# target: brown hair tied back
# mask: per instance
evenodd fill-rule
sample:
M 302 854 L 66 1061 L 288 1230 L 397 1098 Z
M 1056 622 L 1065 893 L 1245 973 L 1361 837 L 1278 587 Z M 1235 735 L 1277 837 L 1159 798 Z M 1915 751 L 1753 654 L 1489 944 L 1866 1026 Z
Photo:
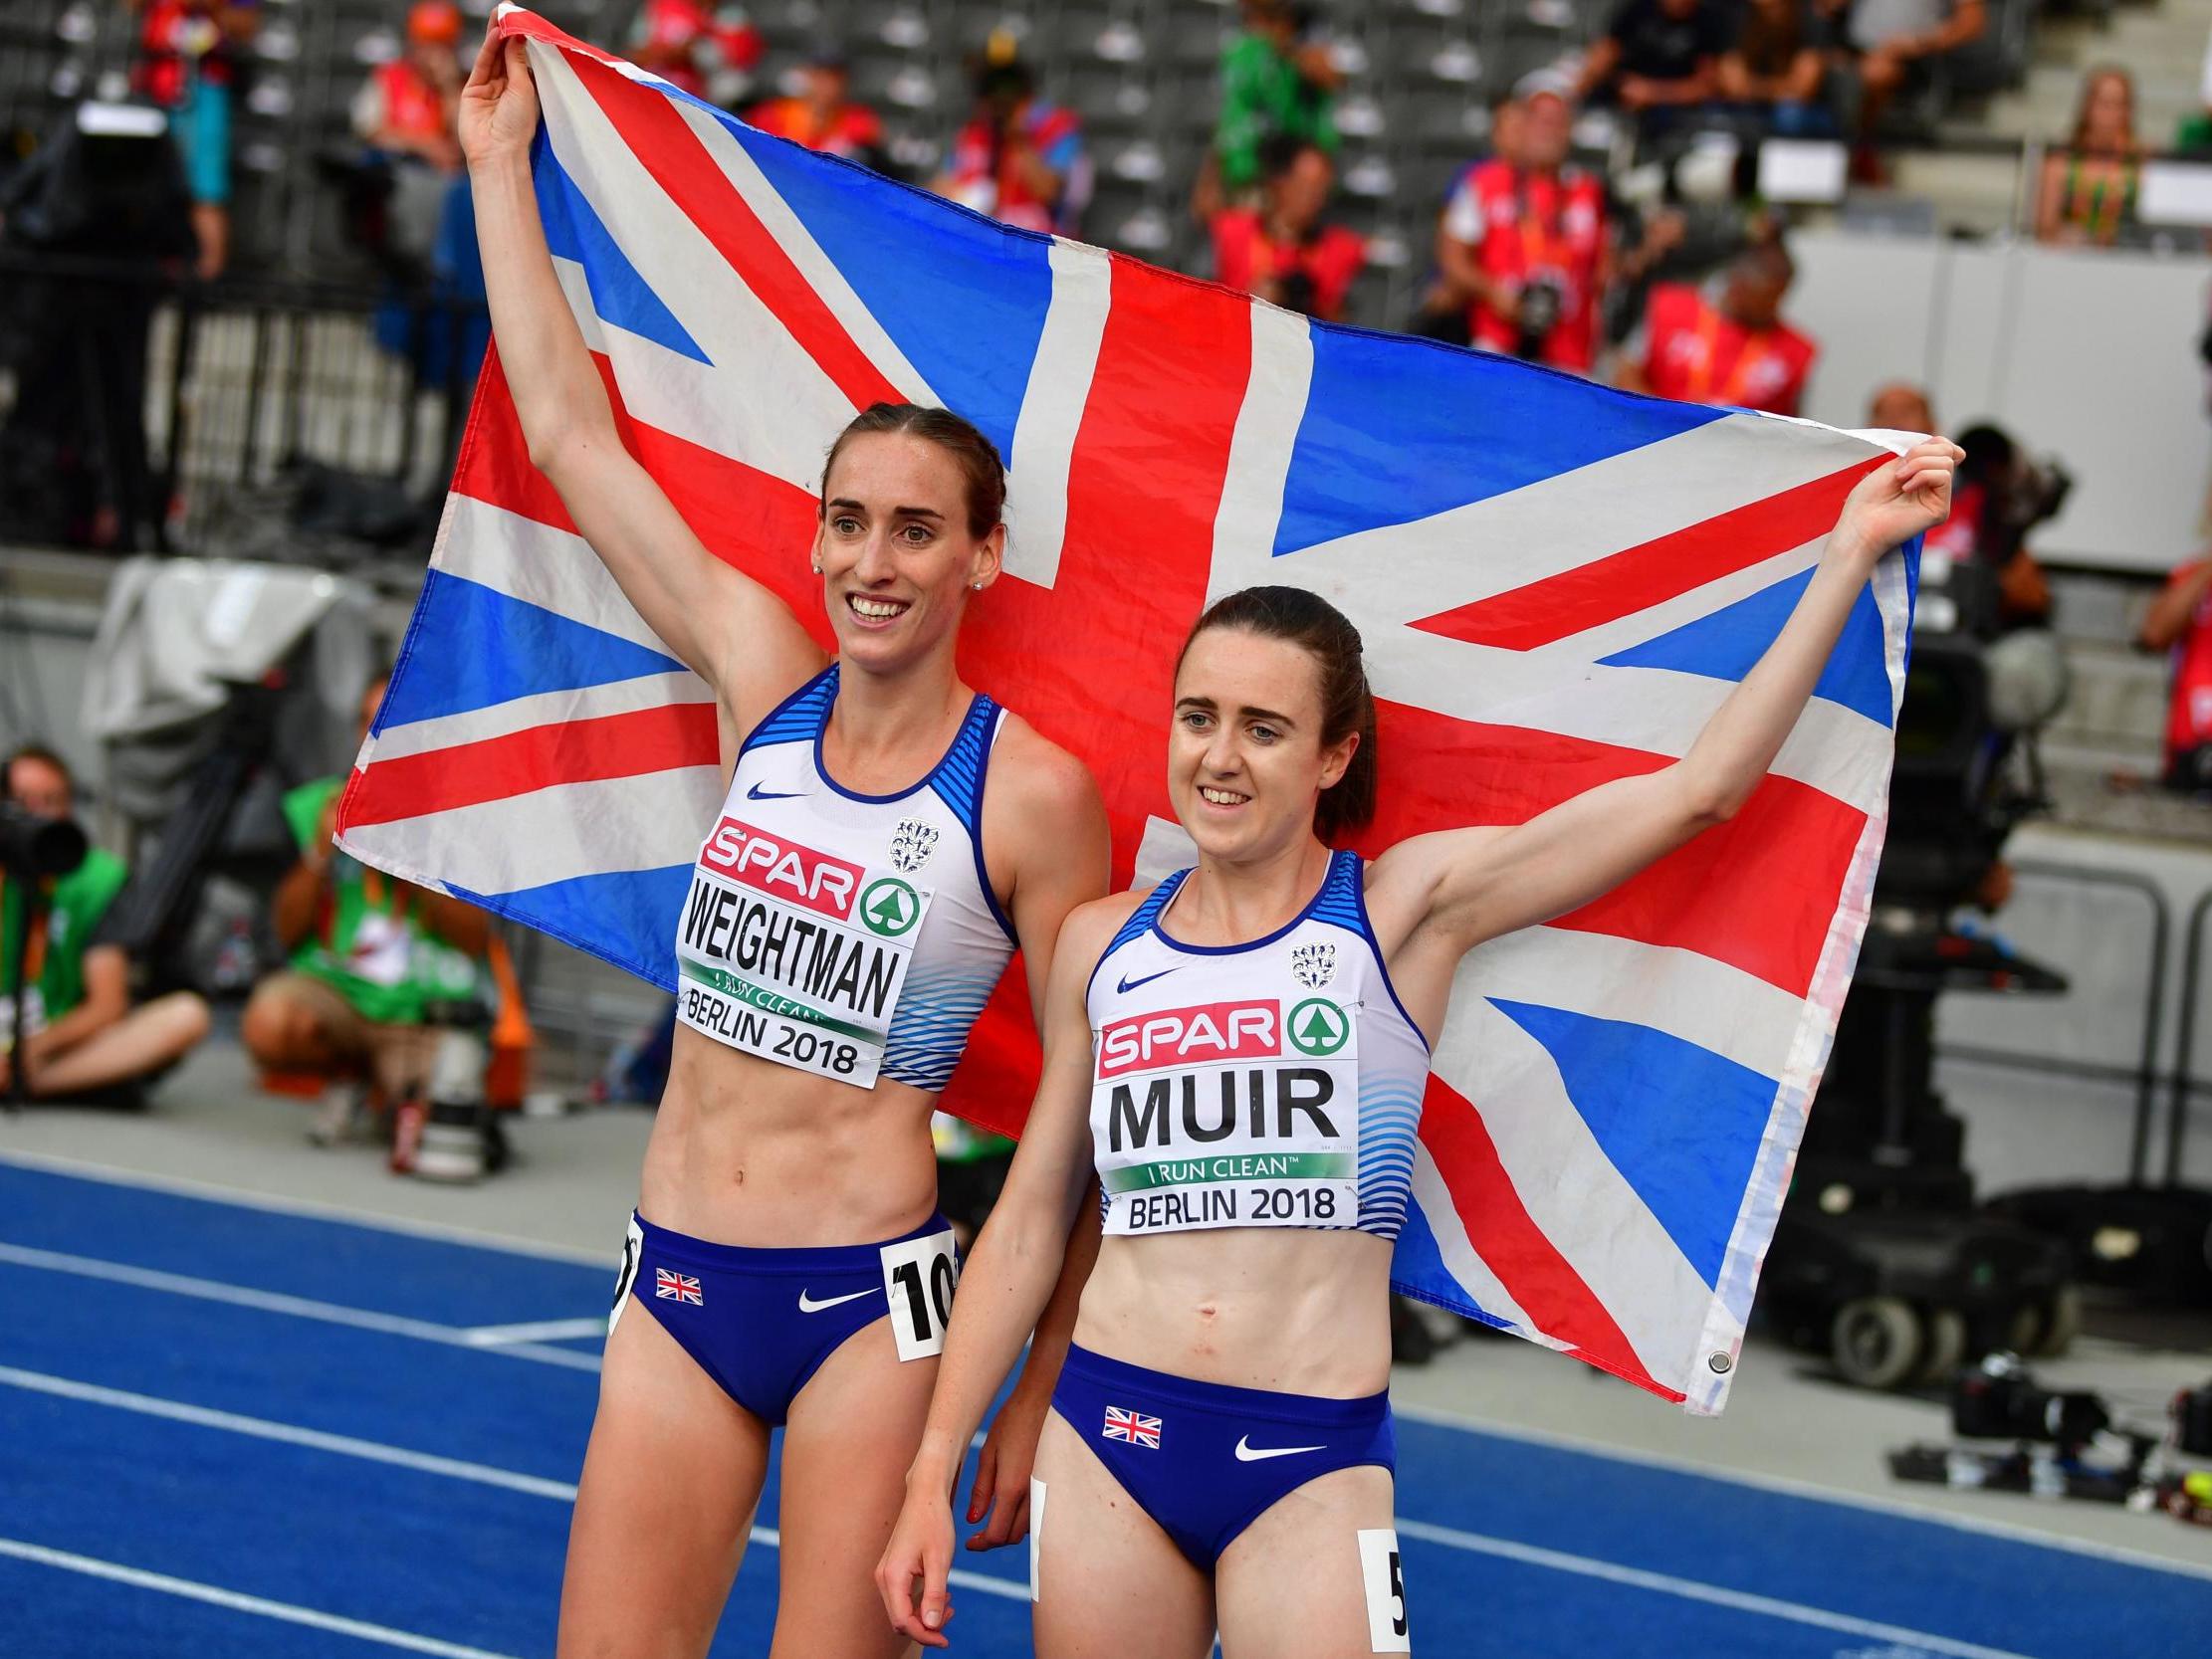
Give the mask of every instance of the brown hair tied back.
M 1306 590 L 1286 585 L 1245 588 L 1216 601 L 1198 620 L 1178 657 L 1178 668 L 1197 636 L 1211 628 L 1232 628 L 1297 645 L 1315 659 L 1322 715 L 1321 743 L 1326 747 L 1356 733 L 1360 741 L 1342 777 L 1319 794 L 1313 827 L 1320 840 L 1333 845 L 1341 834 L 1362 828 L 1372 820 L 1376 808 L 1378 764 L 1376 711 L 1364 667 L 1362 642 L 1356 626 L 1329 602 Z
M 972 423 L 944 408 L 878 402 L 859 413 L 840 434 L 829 453 L 823 472 L 824 495 L 817 512 L 826 512 L 826 483 L 848 441 L 861 434 L 904 433 L 935 444 L 947 451 L 960 466 L 965 480 L 970 532 L 981 539 L 1001 522 L 1005 496 L 1005 471 L 996 447 Z

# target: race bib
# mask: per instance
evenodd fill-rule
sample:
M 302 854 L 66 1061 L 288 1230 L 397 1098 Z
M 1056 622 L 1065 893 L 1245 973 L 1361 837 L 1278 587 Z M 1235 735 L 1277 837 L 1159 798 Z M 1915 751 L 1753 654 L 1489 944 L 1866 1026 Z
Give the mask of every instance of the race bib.
M 932 893 L 894 872 L 864 867 L 724 817 L 703 848 L 685 903 L 678 937 L 678 1013 L 685 1024 L 733 1048 L 804 1071 L 869 1088 L 878 1077 L 889 1030 Z
M 1105 1231 L 1123 1235 L 1227 1226 L 1350 1227 L 1357 1222 L 1358 1133 L 1357 1025 L 1352 1009 L 1319 995 L 1209 1003 L 1142 1014 L 1108 1023 L 1097 1035 L 1091 1115 L 1095 1158 L 1108 1203 Z
M 953 1234 L 949 1227 L 941 1232 L 883 1247 L 880 1253 L 891 1325 L 900 1362 L 941 1354 L 959 1273 Z

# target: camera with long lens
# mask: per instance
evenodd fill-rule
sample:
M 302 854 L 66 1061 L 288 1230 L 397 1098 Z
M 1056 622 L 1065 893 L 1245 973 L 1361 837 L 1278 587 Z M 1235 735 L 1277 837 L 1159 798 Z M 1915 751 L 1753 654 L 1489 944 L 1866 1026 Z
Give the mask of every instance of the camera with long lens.
M 2111 1416 L 2101 1399 L 2090 1392 L 2048 1390 L 2038 1385 L 2027 1367 L 2010 1353 L 1991 1353 L 1981 1365 L 1962 1371 L 1954 1384 L 1951 1407 L 1954 1432 L 1969 1439 L 2006 1439 L 2080 1448 L 2111 1425 Z
M 1998 507 L 2006 526 L 2021 534 L 2054 518 L 2061 512 L 2074 484 L 2074 478 L 2056 457 L 2046 457 L 2041 460 L 2025 462 Z
M 1520 291 L 1518 306 L 1518 338 L 1515 354 L 1525 359 L 1534 359 L 1540 356 L 1545 341 L 1559 324 L 1565 311 L 1565 292 L 1554 278 L 1531 279 Z
M 2176 1444 L 2182 1453 L 2197 1457 L 2212 1458 L 2212 1380 L 2194 1389 L 2183 1389 L 2175 1395 L 2171 1408 Z
M 73 821 L 40 816 L 11 801 L 0 800 L 0 872 L 31 880 L 67 875 L 80 867 L 89 846 L 84 832 Z

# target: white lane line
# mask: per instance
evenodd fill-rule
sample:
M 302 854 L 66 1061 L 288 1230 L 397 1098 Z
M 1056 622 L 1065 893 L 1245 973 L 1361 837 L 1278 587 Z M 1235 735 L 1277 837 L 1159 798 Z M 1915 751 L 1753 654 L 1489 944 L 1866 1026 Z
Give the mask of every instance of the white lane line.
M 554 1320 L 516 1324 L 467 1328 L 460 1333 L 468 1345 L 480 1347 L 500 1347 L 523 1343 L 548 1342 L 602 1337 L 606 1334 L 608 1320 L 603 1316 L 587 1318 Z
M 1399 1518 L 1400 1534 L 1472 1554 L 1485 1555 L 1856 1636 L 1913 1645 L 1949 1659 L 2027 1659 L 2022 1655 L 1786 1601 L 1440 1526 Z M 330 1452 L 531 1495 L 572 1502 L 576 1488 L 571 1484 L 282 1423 L 0 1365 L 0 1384 Z M 951 1583 L 1012 1600 L 1028 1599 L 1024 1583 L 955 1568 Z M 755 1526 L 750 1535 L 755 1544 L 778 1549 L 780 1535 L 774 1529 Z
M 532 1476 L 477 1463 L 417 1452 L 381 1443 L 9 1366 L 0 1366 L 0 1384 L 78 1401 L 313 1449 L 547 1498 L 572 1502 L 577 1490 L 572 1483 Z
M 608 1248 L 590 1250 L 348 1207 L 161 1173 L 139 1171 L 59 1154 L 30 1152 L 11 1148 L 0 1151 L 0 1167 L 9 1166 L 128 1188 L 158 1192 L 286 1216 L 333 1222 L 373 1231 L 611 1271 L 620 1256 L 620 1224 L 612 1229 Z
M 285 1423 L 9 1366 L 0 1366 L 0 1384 L 172 1421 L 182 1422 L 562 1502 L 573 1502 L 577 1490 L 574 1484 Z M 951 1583 L 1010 1599 L 1027 1600 L 1027 1585 L 957 1568 L 951 1574 Z M 771 1549 L 779 1549 L 778 1531 L 755 1525 L 750 1534 L 752 1543 Z
M 0 1538 L 0 1555 L 273 1619 L 445 1659 L 511 1659 L 505 1655 L 194 1581 L 7 1538 Z
M 1516 1425 L 1471 1414 L 1394 1401 L 1393 1414 L 1396 1418 L 1445 1430 L 1577 1453 L 1596 1458 L 1948 1529 L 2105 1560 L 2124 1565 L 2212 1579 L 2212 1566 L 2126 1547 L 2081 1540 L 1995 1519 L 1957 1514 L 1902 1499 L 1850 1491 L 1760 1471 L 1726 1468 L 1663 1453 L 1625 1447 L 1588 1437 Z
M 1905 1500 L 1855 1492 L 1754 1470 L 1734 1469 L 1573 1435 L 1393 1400 L 1394 1416 L 1444 1430 L 1578 1452 L 1590 1456 L 2004 1540 L 2148 1569 L 2212 1580 L 2212 1567 L 2131 1548 L 2077 1539 L 2018 1524 L 1948 1512 Z M 592 1252 L 544 1242 L 379 1214 L 174 1176 L 129 1170 L 64 1155 L 0 1149 L 0 1167 L 12 1166 L 122 1187 L 156 1191 L 281 1215 L 337 1222 L 369 1230 L 580 1266 L 607 1267 L 619 1251 Z M 553 1349 L 521 1353 L 531 1359 L 561 1352 L 555 1363 L 572 1364 L 576 1354 Z
M 487 1347 L 473 1342 L 463 1329 L 188 1276 L 0 1242 L 0 1263 L 104 1280 L 149 1290 L 391 1335 L 594 1372 L 600 1368 L 600 1355 L 523 1343 Z
M 2029 1659 L 2018 1653 L 1916 1631 L 1905 1627 L 1853 1617 L 1797 1603 L 1463 1531 L 1400 1518 L 1396 1527 L 1401 1535 L 1455 1549 L 1813 1627 L 1898 1644 L 1956 1659 Z

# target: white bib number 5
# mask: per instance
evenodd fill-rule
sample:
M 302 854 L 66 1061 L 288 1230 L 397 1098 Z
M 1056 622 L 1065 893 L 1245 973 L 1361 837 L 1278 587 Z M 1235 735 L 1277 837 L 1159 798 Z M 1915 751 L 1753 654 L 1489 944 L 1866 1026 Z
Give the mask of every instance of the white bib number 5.
M 892 1329 L 901 1362 L 941 1354 L 958 1276 L 953 1234 L 949 1227 L 942 1232 L 884 1247 L 880 1253 Z

